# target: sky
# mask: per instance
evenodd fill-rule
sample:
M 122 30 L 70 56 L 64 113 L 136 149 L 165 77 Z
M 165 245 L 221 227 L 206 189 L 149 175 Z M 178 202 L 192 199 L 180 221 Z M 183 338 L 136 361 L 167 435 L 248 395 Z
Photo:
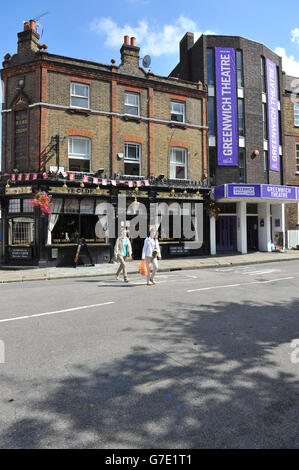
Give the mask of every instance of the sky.
M 140 57 L 151 55 L 151 70 L 154 74 L 167 76 L 179 61 L 179 41 L 187 31 L 195 33 L 195 41 L 202 33 L 210 34 L 242 36 L 262 43 L 283 57 L 283 66 L 287 74 L 299 77 L 299 2 L 295 0 L 252 0 L 248 1 L 232 0 L 105 0 L 46 0 L 42 2 L 35 0 L 16 0 L 9 2 L 1 0 L 0 58 L 1 64 L 6 53 L 14 54 L 17 49 L 17 33 L 23 30 L 23 22 L 49 12 L 40 18 L 43 31 L 40 43 L 47 44 L 49 53 L 78 58 L 109 64 L 113 57 L 118 65 L 120 61 L 120 50 L 124 35 L 136 36 L 136 45 L 140 47 Z M 0 86 L 0 99 L 2 103 L 2 91 Z

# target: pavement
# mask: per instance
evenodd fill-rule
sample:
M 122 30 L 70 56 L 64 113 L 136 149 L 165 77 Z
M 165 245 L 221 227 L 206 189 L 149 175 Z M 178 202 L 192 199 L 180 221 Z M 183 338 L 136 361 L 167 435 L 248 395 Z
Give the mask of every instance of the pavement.
M 163 259 L 159 261 L 159 272 L 166 272 L 182 270 L 188 270 L 230 266 L 236 266 L 274 262 L 299 260 L 299 250 L 287 250 L 284 252 L 255 252 L 247 254 L 236 254 L 195 257 L 190 257 L 167 259 Z M 17 267 L 0 267 L 0 283 L 6 283 L 45 280 L 73 278 L 104 276 L 111 276 L 115 274 L 116 270 L 116 264 L 110 264 L 106 263 L 93 266 L 64 267 L 33 268 Z M 128 274 L 137 274 L 140 263 L 139 259 L 126 262 Z

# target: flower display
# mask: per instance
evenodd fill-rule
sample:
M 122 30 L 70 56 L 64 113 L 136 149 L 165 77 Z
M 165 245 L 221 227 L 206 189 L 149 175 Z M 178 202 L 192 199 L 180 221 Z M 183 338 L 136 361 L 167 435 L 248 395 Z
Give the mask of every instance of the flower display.
M 47 213 L 52 214 L 50 206 L 52 205 L 51 200 L 51 196 L 48 195 L 45 191 L 41 192 L 36 191 L 33 197 L 29 202 L 33 207 L 40 207 L 40 209 L 42 213 L 43 216 Z
M 216 221 L 217 220 L 220 212 L 220 208 L 218 207 L 217 206 L 215 201 L 209 198 L 208 197 L 205 201 L 205 206 L 208 213 L 210 217 L 215 217 Z

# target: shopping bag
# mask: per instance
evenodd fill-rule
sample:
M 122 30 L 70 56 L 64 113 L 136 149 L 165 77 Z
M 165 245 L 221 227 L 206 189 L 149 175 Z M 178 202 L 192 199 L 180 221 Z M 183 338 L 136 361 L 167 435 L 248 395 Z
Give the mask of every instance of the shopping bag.
M 142 275 L 147 277 L 148 271 L 146 264 L 145 265 L 145 260 L 143 259 L 140 264 L 138 272 Z

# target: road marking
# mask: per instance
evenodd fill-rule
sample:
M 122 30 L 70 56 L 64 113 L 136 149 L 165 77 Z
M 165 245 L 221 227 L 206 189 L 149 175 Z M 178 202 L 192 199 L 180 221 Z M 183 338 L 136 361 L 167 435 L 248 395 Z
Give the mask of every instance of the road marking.
M 107 302 L 105 303 L 97 304 L 82 306 L 63 310 L 48 312 L 37 314 L 22 316 L 5 319 L 1 319 L 0 322 L 7 322 L 19 320 L 32 318 L 61 313 L 69 312 L 73 311 L 80 310 L 102 306 L 114 304 L 116 302 Z
M 202 288 L 197 289 L 187 290 L 188 293 L 198 291 L 210 290 L 214 289 L 232 287 L 236 287 L 254 284 L 260 284 L 267 283 L 276 282 L 284 280 L 294 279 L 294 277 L 285 277 L 287 278 L 282 278 L 269 280 L 263 281 L 256 281 L 248 283 L 244 283 L 228 285 L 215 286 Z

